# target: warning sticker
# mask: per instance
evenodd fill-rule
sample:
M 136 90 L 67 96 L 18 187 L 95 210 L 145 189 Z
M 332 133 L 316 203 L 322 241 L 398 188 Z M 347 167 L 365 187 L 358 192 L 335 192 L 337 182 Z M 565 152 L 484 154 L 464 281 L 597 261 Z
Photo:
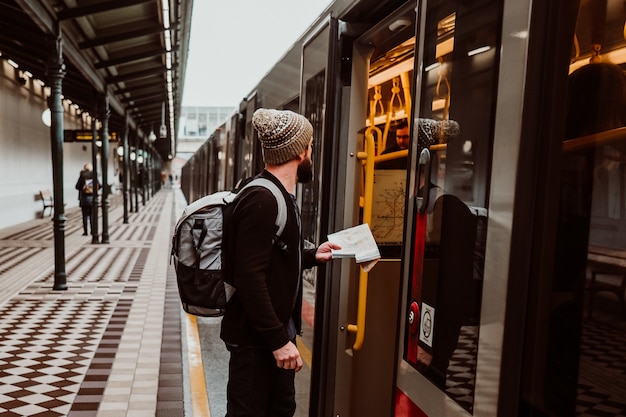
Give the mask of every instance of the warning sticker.
M 424 343 L 428 346 L 432 348 L 433 336 L 434 319 L 435 309 L 422 301 L 421 314 L 420 330 L 419 337 L 420 341 Z

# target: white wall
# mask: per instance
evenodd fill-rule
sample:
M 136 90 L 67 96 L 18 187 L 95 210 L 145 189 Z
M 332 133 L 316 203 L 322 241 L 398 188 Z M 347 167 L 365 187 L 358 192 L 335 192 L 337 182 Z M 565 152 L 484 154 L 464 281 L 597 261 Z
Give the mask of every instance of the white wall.
M 2 175 L 0 175 L 0 229 L 40 217 L 43 205 L 39 199 L 39 189 L 53 189 L 50 129 L 42 123 L 41 114 L 47 107 L 45 98 L 46 92 L 35 80 L 29 79 L 25 86 L 18 83 L 15 76 L 15 69 L 2 59 L 0 63 L 0 164 Z M 87 143 L 63 143 L 63 168 L 64 200 L 67 209 L 78 205 L 77 194 L 75 184 L 84 163 L 91 162 L 91 145 Z M 64 115 L 64 129 L 81 129 L 81 120 L 67 104 Z M 116 184 L 114 154 L 116 145 L 113 141 L 110 146 L 109 167 L 109 184 Z

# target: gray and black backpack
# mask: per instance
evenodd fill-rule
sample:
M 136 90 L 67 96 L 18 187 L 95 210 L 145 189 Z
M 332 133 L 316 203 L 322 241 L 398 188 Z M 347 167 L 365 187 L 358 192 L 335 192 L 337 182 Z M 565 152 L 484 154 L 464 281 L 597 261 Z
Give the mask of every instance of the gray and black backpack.
M 285 200 L 279 188 L 270 180 L 263 178 L 255 178 L 238 191 L 221 191 L 206 196 L 192 203 L 185 208 L 175 227 L 172 240 L 171 255 L 176 270 L 177 282 L 183 309 L 188 313 L 198 316 L 215 317 L 223 315 L 228 301 L 236 289 L 224 280 L 223 265 L 222 239 L 224 231 L 224 211 L 228 205 L 235 201 L 242 191 L 248 187 L 261 186 L 270 190 L 276 198 L 278 205 L 278 214 L 275 222 L 277 230 L 276 237 L 277 240 L 285 227 L 287 216 L 287 208 Z

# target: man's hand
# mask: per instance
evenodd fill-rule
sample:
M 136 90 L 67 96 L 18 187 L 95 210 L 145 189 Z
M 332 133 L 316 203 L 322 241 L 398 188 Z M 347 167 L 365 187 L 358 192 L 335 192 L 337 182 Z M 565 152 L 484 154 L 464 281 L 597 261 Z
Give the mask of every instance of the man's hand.
M 289 369 L 293 369 L 297 372 L 301 370 L 303 365 L 303 361 L 297 348 L 294 343 L 290 342 L 278 349 L 273 351 L 274 358 L 276 359 L 277 366 L 280 368 Z
M 341 249 L 341 246 L 335 243 L 332 243 L 327 241 L 319 246 L 316 251 L 315 258 L 318 263 L 324 263 L 330 261 L 332 258 L 332 250 L 336 250 Z

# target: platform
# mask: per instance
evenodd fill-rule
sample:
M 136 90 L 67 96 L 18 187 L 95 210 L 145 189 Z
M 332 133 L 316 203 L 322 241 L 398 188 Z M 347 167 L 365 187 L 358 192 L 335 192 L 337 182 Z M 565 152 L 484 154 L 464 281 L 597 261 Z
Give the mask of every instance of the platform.
M 109 214 L 109 244 L 91 244 L 92 236 L 83 236 L 80 209 L 68 210 L 65 235 L 67 290 L 54 292 L 54 254 L 53 223 L 49 216 L 0 230 L 0 329 L 0 412 L 3 416 L 140 417 L 193 415 L 185 412 L 184 375 L 180 308 L 172 267 L 169 263 L 169 244 L 174 218 L 176 189 L 167 189 L 159 192 L 135 213 L 130 213 L 128 223 L 124 225 L 121 196 L 112 196 Z
M 222 417 L 225 413 L 225 392 L 228 355 L 219 337 L 219 318 L 195 318 L 184 313 L 180 306 L 173 267 L 170 263 L 169 252 L 172 229 L 187 202 L 179 188 L 159 190 L 145 205 L 140 202 L 138 212 L 129 213 L 128 224 L 123 224 L 122 195 L 111 195 L 109 214 L 109 244 L 92 244 L 92 236 L 82 236 L 81 211 L 77 208 L 66 210 L 65 238 L 67 290 L 54 291 L 54 233 L 51 218 L 36 219 L 0 231 L 0 353 L 0 413 L 3 417 L 24 416 L 53 417 L 58 416 L 81 417 Z M 298 410 L 296 416 L 308 416 L 308 383 L 311 355 L 306 345 L 312 339 L 311 328 L 307 327 L 300 349 L 307 366 L 296 375 Z M 312 296 L 309 289 L 305 322 L 312 325 Z

